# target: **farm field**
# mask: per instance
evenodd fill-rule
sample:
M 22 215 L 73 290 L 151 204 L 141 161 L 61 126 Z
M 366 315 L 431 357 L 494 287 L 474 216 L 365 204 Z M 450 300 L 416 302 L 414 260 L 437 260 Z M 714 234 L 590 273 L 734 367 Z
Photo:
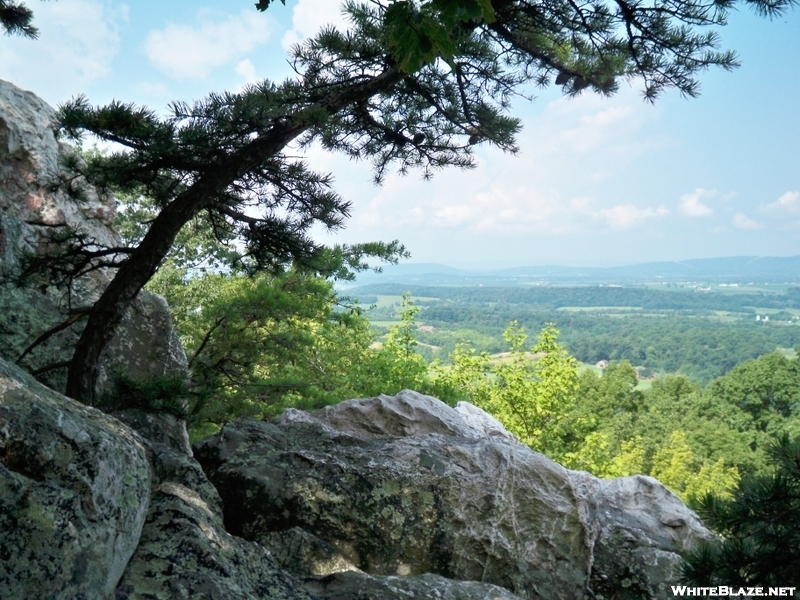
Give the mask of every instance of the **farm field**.
M 437 358 L 446 364 L 457 344 L 468 344 L 477 350 L 496 355 L 508 350 L 501 334 L 511 321 L 517 321 L 529 335 L 528 343 L 534 344 L 536 335 L 546 323 L 553 323 L 560 330 L 560 341 L 587 370 L 601 361 L 627 361 L 648 375 L 682 374 L 702 384 L 722 375 L 737 364 L 780 348 L 789 356 L 800 343 L 800 295 L 797 288 L 778 285 L 740 288 L 718 287 L 720 291 L 694 292 L 685 287 L 650 289 L 645 287 L 573 286 L 536 289 L 481 286 L 438 287 L 389 284 L 360 287 L 348 291 L 351 297 L 358 298 L 372 324 L 381 335 L 398 322 L 402 294 L 410 290 L 412 302 L 420 309 L 416 316 L 418 352 L 429 360 Z M 652 379 L 642 378 L 640 388 L 645 389 L 652 385 Z

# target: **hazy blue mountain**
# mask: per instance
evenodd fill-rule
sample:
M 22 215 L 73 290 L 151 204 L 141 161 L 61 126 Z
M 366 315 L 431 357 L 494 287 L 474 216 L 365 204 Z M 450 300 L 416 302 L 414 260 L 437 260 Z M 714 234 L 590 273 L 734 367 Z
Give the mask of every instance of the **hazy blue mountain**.
M 429 285 L 512 285 L 598 283 L 641 283 L 651 281 L 704 281 L 742 283 L 800 283 L 800 255 L 791 257 L 760 257 L 750 256 L 696 259 L 681 261 L 640 263 L 625 266 L 597 267 L 535 266 L 492 270 L 463 270 L 436 263 L 407 263 L 385 266 L 383 273 L 365 273 L 358 276 L 357 285 L 380 283 L 411 283 Z

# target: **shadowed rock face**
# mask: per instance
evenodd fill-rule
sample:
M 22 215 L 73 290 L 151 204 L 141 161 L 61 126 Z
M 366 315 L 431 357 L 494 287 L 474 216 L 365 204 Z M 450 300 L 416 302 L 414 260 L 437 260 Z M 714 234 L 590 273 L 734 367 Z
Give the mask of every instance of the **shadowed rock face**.
M 0 597 L 27 599 L 102 599 L 111 596 L 137 544 L 149 507 L 151 474 L 143 439 L 111 417 L 66 398 L 39 384 L 18 369 L 0 360 Z
M 122 241 L 112 226 L 116 212 L 114 197 L 99 192 L 80 178 L 72 178 L 69 185 L 64 184 L 63 158 L 74 151 L 56 140 L 53 128 L 55 113 L 43 100 L 0 79 L 0 276 L 15 272 L 26 254 L 41 254 L 52 250 L 51 237 L 69 230 L 80 231 L 102 247 L 119 247 Z M 42 334 L 95 302 L 110 280 L 111 272 L 96 271 L 77 280 L 70 293 L 64 288 L 48 285 L 47 281 L 32 281 L 25 287 L 0 286 L 0 357 L 13 362 Z M 100 381 L 101 388 L 115 370 L 121 370 L 134 379 L 185 373 L 186 357 L 173 327 L 168 307 L 162 298 L 143 291 L 127 314 L 110 344 L 101 368 Z M 80 320 L 35 348 L 20 364 L 30 371 L 68 360 L 86 319 Z M 66 370 L 61 368 L 46 373 L 39 378 L 58 391 L 64 389 Z
M 313 413 L 290 410 L 273 422 L 241 420 L 226 426 L 219 435 L 198 445 L 194 452 L 224 500 L 226 525 L 232 533 L 270 545 L 282 540 L 282 548 L 298 544 L 298 530 L 314 536 L 335 553 L 355 569 L 382 576 L 435 574 L 452 579 L 482 581 L 502 586 L 522 598 L 572 599 L 599 594 L 619 598 L 667 598 L 668 584 L 677 582 L 680 556 L 699 539 L 712 537 L 693 512 L 656 480 L 648 477 L 630 477 L 609 481 L 566 469 L 512 439 L 493 419 L 467 403 L 453 409 L 435 399 L 406 391 L 397 396 L 348 401 Z
M 225 529 L 221 500 L 185 442 L 185 426 L 170 416 L 128 411 L 118 414 L 127 424 L 55 393 L 0 358 L 0 597 L 42 600 L 148 599 L 235 600 L 515 600 L 518 596 L 491 584 L 453 580 L 431 574 L 414 577 L 382 577 L 361 573 L 333 547 L 307 531 L 299 529 L 265 536 L 263 543 L 238 538 Z

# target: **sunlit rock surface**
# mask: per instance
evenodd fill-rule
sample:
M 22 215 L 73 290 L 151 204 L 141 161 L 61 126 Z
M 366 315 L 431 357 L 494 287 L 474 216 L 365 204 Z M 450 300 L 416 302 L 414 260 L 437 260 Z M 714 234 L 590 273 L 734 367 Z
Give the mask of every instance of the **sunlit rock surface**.
M 372 575 L 397 576 L 436 574 L 450 579 L 480 581 L 502 586 L 522 598 L 571 599 L 597 595 L 620 598 L 668 598 L 668 585 L 678 580 L 681 555 L 698 540 L 711 535 L 677 497 L 652 478 L 642 476 L 603 481 L 586 473 L 570 471 L 516 441 L 482 410 L 462 404 L 458 411 L 435 399 L 405 390 L 396 396 L 349 401 L 311 413 L 289 410 L 273 422 L 242 420 L 226 425 L 220 434 L 195 447 L 195 454 L 223 498 L 226 525 L 233 534 L 265 543 L 294 528 L 312 535 L 338 554 L 353 578 L 356 568 Z

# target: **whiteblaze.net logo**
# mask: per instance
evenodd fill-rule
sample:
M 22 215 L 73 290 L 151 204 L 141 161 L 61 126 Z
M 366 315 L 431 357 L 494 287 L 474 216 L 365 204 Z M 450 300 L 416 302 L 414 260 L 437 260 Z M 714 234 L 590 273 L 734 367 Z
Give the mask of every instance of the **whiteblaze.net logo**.
M 704 596 L 727 597 L 737 597 L 746 598 L 751 597 L 774 596 L 790 597 L 794 596 L 795 587 L 732 587 L 728 586 L 706 587 L 672 586 L 671 585 L 673 596 Z

